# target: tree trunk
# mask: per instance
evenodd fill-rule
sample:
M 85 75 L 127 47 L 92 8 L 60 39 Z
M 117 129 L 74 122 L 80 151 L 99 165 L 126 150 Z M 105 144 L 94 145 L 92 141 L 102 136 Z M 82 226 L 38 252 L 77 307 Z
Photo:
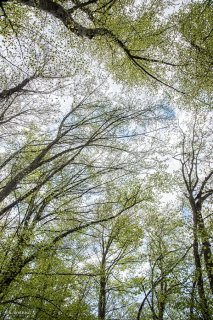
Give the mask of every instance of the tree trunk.
M 212 294 L 213 294 L 213 263 L 212 258 L 211 245 L 210 243 L 208 234 L 206 230 L 202 216 L 200 212 L 197 213 L 198 217 L 198 226 L 199 236 L 201 237 L 202 245 L 202 250 L 204 258 L 205 265 L 206 271 L 208 276 L 209 284 Z
M 106 285 L 107 283 L 105 271 L 105 263 L 103 263 L 102 268 L 102 273 L 100 279 L 99 297 L 98 306 L 98 320 L 105 320 L 106 316 Z
M 190 199 L 190 204 L 192 209 L 193 215 L 194 228 L 196 229 L 196 237 L 198 242 L 199 237 L 202 243 L 202 254 L 203 252 L 205 266 L 208 277 L 210 289 L 213 295 L 213 263 L 212 258 L 211 245 L 209 240 L 209 236 L 205 226 L 201 211 L 202 207 L 202 203 L 201 200 L 200 200 L 196 202 L 195 201 L 192 195 Z
M 199 248 L 197 238 L 196 230 L 194 230 L 194 236 L 193 251 L 195 264 L 195 268 L 196 272 L 195 271 L 196 276 L 198 291 L 200 306 L 203 319 L 204 320 L 209 320 L 211 319 L 208 305 L 207 300 L 205 294 L 203 279 L 203 277 L 201 263 L 199 252 Z

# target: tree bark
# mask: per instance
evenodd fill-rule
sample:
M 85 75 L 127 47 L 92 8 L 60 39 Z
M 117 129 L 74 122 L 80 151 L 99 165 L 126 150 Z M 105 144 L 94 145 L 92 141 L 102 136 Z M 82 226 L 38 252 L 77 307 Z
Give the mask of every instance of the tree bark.
M 195 270 L 197 285 L 198 289 L 198 293 L 200 301 L 200 306 L 203 319 L 204 320 L 210 320 L 211 318 L 209 310 L 209 308 L 205 293 L 203 279 L 202 267 L 199 252 L 199 246 L 197 236 L 197 229 L 198 228 L 194 227 L 194 233 L 193 252 L 195 264 Z
M 196 239 L 200 238 L 202 243 L 202 254 L 203 252 L 205 266 L 208 277 L 210 289 L 213 295 L 213 265 L 211 248 L 211 244 L 210 242 L 208 233 L 205 226 L 201 211 L 202 205 L 200 200 L 196 202 L 194 198 L 191 196 L 190 198 L 190 202 L 193 214 L 193 221 L 196 234 Z
M 105 253 L 102 259 L 101 268 L 101 273 L 99 285 L 100 285 L 99 290 L 98 308 L 98 320 L 105 320 L 106 316 L 106 284 L 107 286 L 106 272 Z
M 100 282 L 99 298 L 98 307 L 98 320 L 105 320 L 106 314 L 106 278 L 104 274 L 102 277 L 101 275 Z

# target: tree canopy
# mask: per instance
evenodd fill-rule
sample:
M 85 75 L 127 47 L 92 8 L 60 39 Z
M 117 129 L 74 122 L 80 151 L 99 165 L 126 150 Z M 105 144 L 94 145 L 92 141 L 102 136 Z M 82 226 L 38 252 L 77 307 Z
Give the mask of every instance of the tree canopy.
M 7 320 L 19 319 L 40 320 L 56 319 L 85 320 L 170 320 L 211 320 L 213 311 L 212 203 L 213 195 L 212 140 L 212 83 L 213 14 L 211 1 L 191 1 L 127 0 L 74 0 L 70 1 L 34 0 L 10 0 L 0 2 L 0 226 L 0 318 Z

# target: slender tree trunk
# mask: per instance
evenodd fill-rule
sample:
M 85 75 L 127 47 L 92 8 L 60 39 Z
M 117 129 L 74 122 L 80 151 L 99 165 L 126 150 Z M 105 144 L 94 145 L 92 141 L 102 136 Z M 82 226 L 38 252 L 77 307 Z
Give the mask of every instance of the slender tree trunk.
M 164 271 L 163 261 L 161 258 L 160 262 L 160 266 L 161 278 L 163 279 L 160 283 L 160 293 L 158 301 L 158 315 L 157 319 L 159 320 L 163 320 L 164 318 L 164 313 L 166 305 L 166 297 L 167 283 Z M 162 254 L 161 244 L 160 246 L 160 251 Z
M 105 320 L 106 314 L 106 280 L 105 276 L 101 276 L 100 283 L 99 299 L 98 308 L 98 320 Z
M 206 230 L 204 222 L 202 216 L 200 212 L 197 213 L 198 217 L 198 226 L 199 234 L 201 238 L 202 244 L 202 250 L 204 258 L 205 265 L 206 271 L 208 276 L 209 284 L 212 294 L 213 294 L 213 263 L 212 258 L 211 245 L 210 243 L 208 234 Z
M 209 240 L 209 236 L 205 226 L 201 211 L 202 207 L 202 206 L 201 200 L 195 202 L 194 198 L 191 195 L 190 202 L 193 214 L 194 227 L 196 228 L 196 234 L 197 232 L 196 238 L 197 236 L 197 242 L 199 237 L 200 238 L 202 243 L 202 251 L 203 253 L 205 266 L 208 277 L 210 289 L 213 295 L 213 265 L 211 248 L 211 244 Z
M 158 316 L 158 320 L 163 320 L 164 318 L 164 313 L 166 304 L 165 302 L 165 298 L 164 283 L 162 283 L 161 286 L 161 290 L 160 299 L 158 308 L 159 308 Z
M 199 252 L 199 247 L 197 239 L 197 230 L 194 230 L 194 236 L 193 251 L 195 264 L 195 268 L 196 272 L 195 271 L 196 276 L 198 291 L 198 293 L 200 301 L 200 306 L 203 319 L 204 320 L 210 320 L 211 318 L 209 310 L 209 308 L 205 293 L 203 279 L 202 269 L 200 257 Z
M 105 320 L 106 316 L 106 286 L 107 282 L 105 268 L 105 263 L 103 260 L 102 265 L 101 271 L 100 284 L 99 293 L 98 310 L 98 320 Z

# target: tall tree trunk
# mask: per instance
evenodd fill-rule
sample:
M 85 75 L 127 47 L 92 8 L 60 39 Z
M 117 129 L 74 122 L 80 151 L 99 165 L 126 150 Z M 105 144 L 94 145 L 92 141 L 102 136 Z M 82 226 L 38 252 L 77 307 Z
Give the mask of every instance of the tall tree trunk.
M 201 237 L 202 245 L 202 250 L 204 258 L 205 265 L 206 271 L 208 276 L 209 284 L 212 294 L 213 294 L 213 263 L 212 258 L 211 245 L 209 239 L 209 237 L 207 231 L 205 227 L 204 221 L 202 217 L 201 212 L 198 211 L 197 216 L 198 214 L 198 226 L 199 236 Z
M 201 262 L 199 252 L 199 245 L 197 239 L 197 230 L 194 230 L 194 234 L 193 251 L 195 264 L 195 268 L 196 272 L 195 271 L 196 276 L 198 291 L 200 306 L 203 319 L 204 320 L 210 320 L 211 318 L 207 301 L 204 288 L 203 278 Z
M 196 237 L 198 242 L 199 237 L 202 243 L 202 251 L 204 258 L 205 267 L 208 277 L 210 289 L 213 295 L 213 265 L 211 248 L 211 244 L 209 240 L 209 236 L 205 226 L 201 211 L 202 207 L 202 203 L 201 200 L 195 201 L 195 200 L 192 195 L 190 199 L 190 204 L 192 209 L 193 215 L 194 227 L 196 230 Z
M 102 266 L 102 273 L 100 279 L 99 297 L 98 306 L 98 320 L 105 320 L 106 316 L 106 285 L 107 283 L 105 271 L 105 262 Z
M 158 309 L 159 309 L 158 316 L 158 320 L 163 320 L 164 318 L 164 313 L 166 304 L 165 299 L 164 283 L 161 284 L 161 287 L 162 291 L 161 289 L 160 299 Z
M 163 259 L 160 260 L 160 266 L 159 264 L 161 275 L 162 281 L 160 283 L 160 293 L 158 301 L 158 315 L 157 319 L 159 320 L 163 320 L 164 318 L 164 313 L 166 305 L 166 299 L 167 281 L 165 275 L 163 261 Z M 162 248 L 161 250 L 161 245 L 160 244 L 160 251 L 163 256 Z

